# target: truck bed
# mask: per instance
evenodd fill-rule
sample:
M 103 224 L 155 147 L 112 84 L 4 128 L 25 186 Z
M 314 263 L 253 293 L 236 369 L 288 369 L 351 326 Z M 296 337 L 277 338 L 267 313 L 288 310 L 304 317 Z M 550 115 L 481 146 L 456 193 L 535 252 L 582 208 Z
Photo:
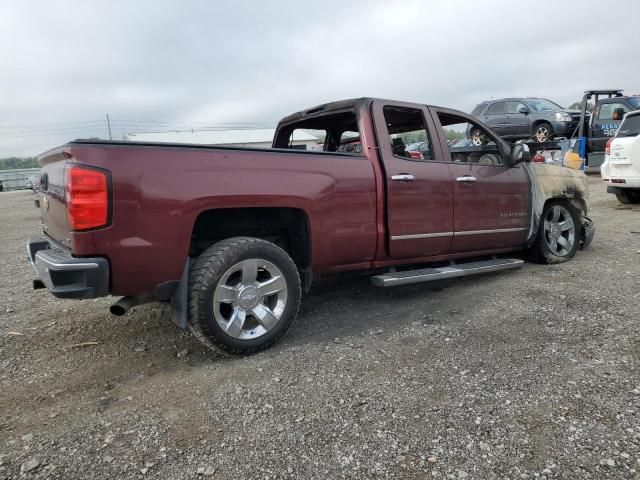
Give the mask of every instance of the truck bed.
M 67 248 L 77 257 L 105 257 L 109 260 L 112 281 L 111 294 L 118 295 L 153 291 L 162 281 L 179 281 L 190 251 L 194 227 L 200 215 L 210 210 L 260 207 L 305 212 L 310 229 L 324 234 L 311 245 L 314 272 L 340 270 L 347 261 L 368 262 L 374 257 L 376 243 L 376 186 L 372 162 L 365 156 L 342 153 L 280 149 L 258 149 L 182 144 L 81 140 L 77 140 L 42 155 L 39 159 L 45 181 L 40 201 L 44 232 L 56 242 Z M 64 170 L 68 164 L 84 165 L 110 172 L 111 216 L 109 226 L 88 232 L 72 232 L 66 222 Z

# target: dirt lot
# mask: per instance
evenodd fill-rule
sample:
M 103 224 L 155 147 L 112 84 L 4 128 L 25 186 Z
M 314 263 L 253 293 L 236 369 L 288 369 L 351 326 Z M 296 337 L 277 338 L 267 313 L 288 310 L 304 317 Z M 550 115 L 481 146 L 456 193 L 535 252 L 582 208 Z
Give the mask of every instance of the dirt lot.
M 0 193 L 0 478 L 312 478 L 563 478 L 640 478 L 640 402 L 640 207 L 620 207 L 613 196 L 605 194 L 598 177 L 590 177 L 593 217 L 598 228 L 594 244 L 569 263 L 555 266 L 525 265 L 524 269 L 428 286 L 420 285 L 383 290 L 370 286 L 366 276 L 352 275 L 321 282 L 304 301 L 299 320 L 283 344 L 265 353 L 246 358 L 220 358 L 204 350 L 191 335 L 170 324 L 163 306 L 143 306 L 120 319 L 108 314 L 109 299 L 82 302 L 56 300 L 45 291 L 29 290 L 33 272 L 25 256 L 25 238 L 39 233 L 38 213 L 28 192 Z

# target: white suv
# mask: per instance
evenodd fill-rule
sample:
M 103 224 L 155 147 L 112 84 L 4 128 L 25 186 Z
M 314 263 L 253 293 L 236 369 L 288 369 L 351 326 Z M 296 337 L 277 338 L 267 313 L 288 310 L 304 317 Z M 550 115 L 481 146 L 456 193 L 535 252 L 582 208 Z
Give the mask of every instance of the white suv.
M 601 175 L 609 193 L 614 193 L 619 201 L 624 204 L 635 203 L 640 203 L 640 109 L 626 114 L 615 136 L 607 142 L 605 152 L 605 160 L 601 167 Z

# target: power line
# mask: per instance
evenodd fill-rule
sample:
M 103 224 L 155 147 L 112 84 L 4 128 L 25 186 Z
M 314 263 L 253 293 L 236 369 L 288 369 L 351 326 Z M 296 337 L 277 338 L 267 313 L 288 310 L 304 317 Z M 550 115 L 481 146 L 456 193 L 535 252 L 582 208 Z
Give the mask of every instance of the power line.
M 19 128 L 46 127 L 62 125 L 81 124 L 95 123 L 93 124 L 103 123 L 103 120 L 88 120 L 84 121 L 61 122 L 51 123 L 34 124 L 26 125 L 0 125 L 0 129 L 14 129 Z
M 195 123 L 181 122 L 174 124 L 161 122 L 146 124 L 142 122 L 126 124 L 120 123 L 120 121 L 109 119 L 109 123 L 112 128 L 127 129 L 135 130 L 137 128 L 163 128 L 171 130 L 176 129 L 194 130 L 215 129 L 227 130 L 244 129 L 273 128 L 274 124 L 270 123 L 207 123 L 203 122 L 196 124 Z M 47 128 L 43 127 L 0 132 L 0 137 L 4 136 L 31 135 L 55 133 L 62 133 L 80 130 L 95 129 L 100 129 L 104 122 L 102 120 L 101 124 L 91 125 L 86 125 L 51 127 Z
M 49 144 L 33 145 L 27 145 L 20 147 L 8 147 L 0 146 L 0 156 L 2 156 L 4 151 L 5 152 L 21 151 L 28 150 L 38 150 L 42 151 L 46 147 L 52 148 L 56 144 L 48 143 Z
M 236 126 L 243 127 L 252 127 L 271 126 L 276 124 L 277 122 L 273 121 L 257 122 L 246 122 L 242 121 L 230 122 L 202 121 L 178 121 L 150 120 L 135 120 L 115 119 L 110 116 L 110 121 L 112 125 L 130 126 L 132 127 L 138 125 L 147 126 L 151 125 L 158 126 L 174 126 L 172 125 L 191 128 L 202 128 L 202 126 L 227 127 L 232 127 Z
M 184 133 L 191 132 L 231 131 L 248 131 L 266 129 L 270 129 L 274 127 L 266 127 L 258 128 L 245 126 L 243 127 L 220 127 L 180 128 L 170 128 L 166 127 L 163 129 L 154 128 L 153 126 L 132 128 L 120 126 L 113 126 L 108 130 L 113 131 L 117 130 L 123 133 L 163 133 L 180 132 Z M 11 133 L 0 133 L 0 139 L 5 138 L 24 138 L 44 136 L 52 136 L 56 135 L 60 136 L 67 135 L 80 134 L 84 132 L 96 132 L 96 136 L 100 136 L 101 127 L 75 127 L 64 129 L 47 131 L 33 132 L 29 133 L 28 131 Z
M 97 132 L 103 129 L 105 127 L 78 127 L 73 129 L 63 130 L 59 130 L 39 132 L 19 132 L 8 134 L 0 134 L 0 138 L 22 138 L 44 136 L 59 135 L 70 134 L 75 132 L 92 131 Z
M 223 122 L 215 121 L 192 121 L 170 120 L 160 120 L 116 119 L 110 118 L 110 122 L 114 124 L 118 123 L 123 124 L 156 124 L 171 125 L 175 124 L 184 125 L 218 125 L 222 126 L 239 125 L 257 125 L 271 125 L 277 123 L 274 121 L 256 122 L 234 121 L 227 121 Z M 104 120 L 84 120 L 82 121 L 57 122 L 34 124 L 28 124 L 0 125 L 0 129 L 6 130 L 25 129 L 32 130 L 56 128 L 70 128 L 74 126 L 87 126 L 104 124 Z

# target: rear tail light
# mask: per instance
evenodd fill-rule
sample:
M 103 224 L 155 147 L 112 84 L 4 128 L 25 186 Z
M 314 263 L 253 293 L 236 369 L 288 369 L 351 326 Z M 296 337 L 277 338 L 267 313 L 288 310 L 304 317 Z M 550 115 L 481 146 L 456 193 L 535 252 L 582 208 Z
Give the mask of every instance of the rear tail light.
M 611 144 L 614 139 L 612 136 L 607 142 L 605 148 L 605 154 L 610 156 Z
M 108 174 L 101 170 L 82 166 L 70 165 L 65 169 L 65 194 L 69 229 L 76 231 L 88 230 L 107 226 L 109 219 L 109 183 Z

